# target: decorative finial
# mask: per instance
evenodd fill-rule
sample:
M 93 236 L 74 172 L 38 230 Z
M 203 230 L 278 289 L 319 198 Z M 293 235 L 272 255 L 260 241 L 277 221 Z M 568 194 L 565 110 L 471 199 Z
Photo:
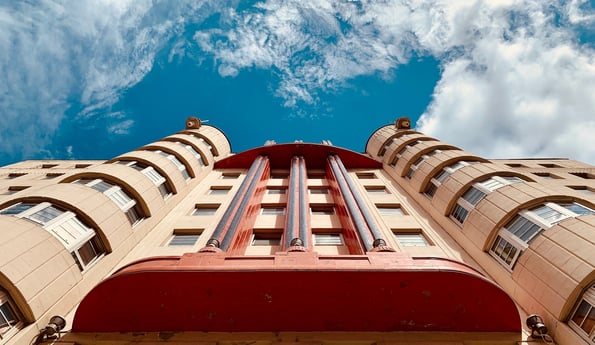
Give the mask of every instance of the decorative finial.
M 407 117 L 399 117 L 395 122 L 395 126 L 398 130 L 405 129 L 411 129 L 411 122 L 409 118 Z
M 199 129 L 201 125 L 201 121 L 199 118 L 195 117 L 188 117 L 186 121 L 186 129 Z

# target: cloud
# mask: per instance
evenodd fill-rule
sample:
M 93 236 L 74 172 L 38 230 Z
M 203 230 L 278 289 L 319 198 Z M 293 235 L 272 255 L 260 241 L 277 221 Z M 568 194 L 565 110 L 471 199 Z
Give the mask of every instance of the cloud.
M 319 103 L 319 92 L 331 92 L 346 85 L 353 78 L 364 75 L 375 75 L 390 79 L 401 64 L 406 64 L 413 56 L 433 56 L 441 62 L 442 73 L 430 103 L 418 122 L 419 130 L 486 157 L 556 156 L 571 157 L 595 163 L 594 117 L 595 101 L 595 76 L 594 51 L 587 45 L 581 45 L 578 38 L 581 28 L 594 27 L 595 13 L 585 0 L 553 3 L 533 0 L 467 1 L 434 0 L 424 1 L 374 1 L 288 0 L 283 2 L 268 1 L 241 11 L 229 10 L 222 21 L 227 26 L 196 32 L 194 39 L 204 52 L 213 56 L 223 77 L 234 77 L 244 69 L 259 68 L 277 70 L 280 80 L 275 93 L 284 100 L 285 106 L 296 108 Z
M 202 16 L 212 13 L 210 2 L 197 3 L 158 1 L 56 1 L 46 0 L 35 2 L 6 2 L 0 6 L 0 100 L 0 146 L 3 160 L 47 155 L 46 151 L 59 128 L 67 121 L 82 120 L 91 125 L 98 117 L 109 117 L 110 107 L 118 101 L 123 91 L 139 82 L 152 68 L 156 55 L 171 38 L 182 32 L 185 24 L 192 20 L 201 20 Z M 112 118 L 113 124 L 106 129 L 116 134 L 125 134 L 132 125 L 131 120 L 124 118 Z

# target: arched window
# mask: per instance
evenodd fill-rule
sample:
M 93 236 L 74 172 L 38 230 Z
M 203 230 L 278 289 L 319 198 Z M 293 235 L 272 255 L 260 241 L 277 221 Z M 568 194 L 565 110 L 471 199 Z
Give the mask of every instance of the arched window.
M 117 161 L 114 163 L 120 164 L 131 167 L 139 171 L 150 179 L 158 189 L 165 200 L 172 194 L 172 189 L 169 184 L 166 178 L 162 175 L 153 167 L 141 162 L 133 161 Z
M 493 176 L 484 181 L 476 183 L 471 187 L 460 197 L 451 213 L 451 218 L 458 223 L 463 224 L 469 212 L 488 194 L 498 189 L 507 185 L 525 181 L 517 177 L 505 176 Z
M 81 271 L 85 270 L 103 255 L 104 249 L 96 235 L 95 230 L 87 226 L 77 217 L 75 213 L 64 209 L 49 202 L 21 202 L 0 210 L 0 214 L 26 219 L 40 225 L 47 231 L 62 243 L 63 246 L 71 253 L 73 258 Z
M 573 312 L 569 321 L 569 325 L 582 336 L 595 344 L 595 285 L 592 285 L 583 295 L 580 301 Z
M 101 192 L 110 198 L 126 215 L 129 221 L 133 226 L 142 220 L 142 212 L 136 199 L 133 198 L 118 185 L 102 179 L 87 179 L 83 178 L 75 181 L 73 183 L 81 184 L 92 188 Z
M 501 229 L 490 249 L 490 254 L 511 271 L 520 255 L 528 246 L 531 240 L 545 230 L 553 226 L 564 219 L 595 213 L 594 211 L 582 205 L 575 202 L 562 202 L 558 203 L 548 202 L 533 208 L 519 212 L 516 216 Z
M 469 161 L 461 160 L 450 165 L 437 172 L 432 178 L 424 190 L 424 194 L 430 198 L 432 198 L 440 185 L 453 173 L 458 170 L 466 166 L 478 163 L 480 162 L 475 161 Z
M 8 339 L 14 335 L 23 326 L 23 322 L 14 303 L 11 299 L 9 295 L 4 289 L 0 288 L 0 343 Z

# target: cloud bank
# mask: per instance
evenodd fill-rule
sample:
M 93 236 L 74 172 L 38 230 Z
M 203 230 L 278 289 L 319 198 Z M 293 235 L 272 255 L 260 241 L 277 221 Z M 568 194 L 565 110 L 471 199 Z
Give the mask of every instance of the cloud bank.
M 247 3 L 132 1 L 46 1 L 0 5 L 0 106 L 0 157 L 51 157 L 54 153 L 48 148 L 55 134 L 66 121 L 81 121 L 91 125 L 99 117 L 109 120 L 105 135 L 126 135 L 135 125 L 126 113 L 111 110 L 124 91 L 138 83 L 152 68 L 161 51 L 169 61 L 188 52 L 201 63 L 212 57 L 220 77 L 232 78 L 249 69 L 265 69 L 273 72 L 277 80 L 271 88 L 287 107 L 296 109 L 320 103 L 320 95 L 347 87 L 353 78 L 372 75 L 389 80 L 412 58 L 431 56 L 440 61 L 442 71 L 431 102 L 416 124 L 421 131 L 486 157 L 522 157 L 551 156 L 572 157 L 595 164 L 595 54 L 593 42 L 581 42 L 581 33 L 595 34 L 595 12 L 588 1 L 489 0 L 461 1 L 439 0 L 415 1 L 369 1 L 293 0 Z M 184 38 L 185 30 L 194 30 L 191 42 Z M 198 29 L 189 29 L 190 25 L 203 25 Z M 68 151 L 77 152 L 75 143 Z
M 289 107 L 317 103 L 319 92 L 340 88 L 357 76 L 372 75 L 389 78 L 398 71 L 398 67 L 416 56 L 432 56 L 441 61 L 442 76 L 435 88 L 432 101 L 417 123 L 419 130 L 486 157 L 569 157 L 595 163 L 595 57 L 593 47 L 579 42 L 578 31 L 594 31 L 595 13 L 586 1 L 558 2 L 528 1 L 361 1 L 287 0 L 289 1 L 259 3 L 252 9 L 239 12 L 231 9 L 224 15 L 230 29 L 215 29 L 197 32 L 194 38 L 202 49 L 216 58 L 220 75 L 233 77 L 243 69 L 257 68 L 278 70 L 280 80 L 276 92 Z

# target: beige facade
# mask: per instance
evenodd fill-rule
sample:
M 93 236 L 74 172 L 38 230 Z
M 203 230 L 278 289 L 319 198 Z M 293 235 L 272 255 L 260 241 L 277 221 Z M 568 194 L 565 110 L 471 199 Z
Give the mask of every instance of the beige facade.
M 530 313 L 540 315 L 556 345 L 595 344 L 595 167 L 568 159 L 534 159 L 488 160 L 410 129 L 404 118 L 380 128 L 371 135 L 363 155 L 379 163 L 377 168 L 351 167 L 343 157 L 352 192 L 365 204 L 366 220 L 375 224 L 387 250 L 386 257 L 443 258 L 469 266 L 496 284 L 516 303 L 523 323 L 521 332 L 341 332 L 249 332 L 108 333 L 94 334 L 73 332 L 62 335 L 59 342 L 84 344 L 142 342 L 197 343 L 305 343 L 482 344 L 520 344 L 544 342 L 542 338 L 532 338 L 524 321 Z M 250 177 L 249 165 L 226 167 L 225 160 L 244 153 L 232 153 L 229 141 L 220 130 L 191 118 L 182 131 L 107 161 L 24 161 L 0 168 L 0 317 L 0 344 L 28 344 L 44 329 L 53 315 L 65 316 L 70 329 L 78 303 L 96 286 L 119 269 L 144 258 L 175 257 L 209 248 L 210 241 Z M 254 192 L 260 199 L 246 214 L 252 221 L 248 229 L 239 229 L 226 253 L 231 257 L 278 258 L 289 254 L 283 241 L 288 219 L 292 169 L 272 163 Z M 337 188 L 324 165 L 310 168 L 306 153 L 307 228 L 310 245 L 306 251 L 318 261 L 359 256 L 372 253 L 345 230 L 345 217 Z

